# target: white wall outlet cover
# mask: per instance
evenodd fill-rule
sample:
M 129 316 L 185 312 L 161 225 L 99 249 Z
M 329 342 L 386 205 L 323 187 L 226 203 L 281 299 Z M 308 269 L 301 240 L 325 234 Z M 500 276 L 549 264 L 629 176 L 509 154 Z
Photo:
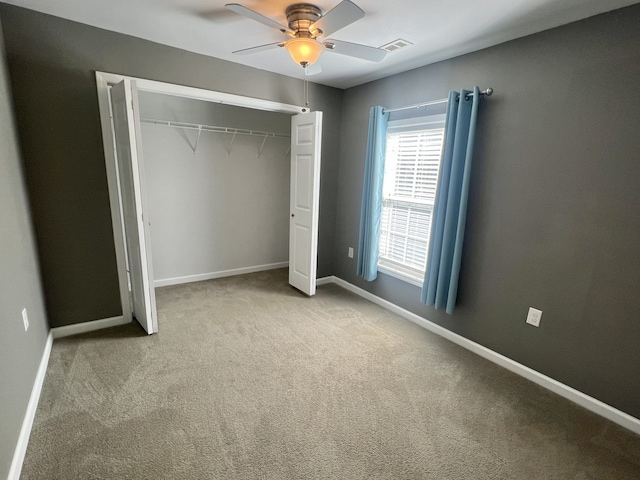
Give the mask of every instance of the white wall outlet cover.
M 536 327 L 539 327 L 541 319 L 542 313 L 542 311 L 534 308 L 530 306 L 528 313 L 526 321 L 527 324 L 530 324 Z
M 354 254 L 354 252 L 353 247 L 349 247 L 348 250 L 348 256 L 349 258 L 353 258 Z

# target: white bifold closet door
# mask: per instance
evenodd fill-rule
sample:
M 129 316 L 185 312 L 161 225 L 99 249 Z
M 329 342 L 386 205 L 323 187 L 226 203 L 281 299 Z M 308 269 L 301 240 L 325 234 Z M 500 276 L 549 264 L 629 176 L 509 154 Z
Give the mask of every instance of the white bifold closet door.
M 317 250 L 320 173 L 322 118 L 322 112 L 313 112 L 293 116 L 291 132 L 291 177 L 290 200 L 289 284 L 310 296 L 316 293 Z
M 156 333 L 158 329 L 155 294 L 153 283 L 149 222 L 145 220 L 147 205 L 144 175 L 144 162 L 142 154 L 137 92 L 135 81 L 125 79 L 111 87 L 111 99 L 119 185 L 124 227 L 127 259 L 127 268 L 133 315 L 148 334 Z

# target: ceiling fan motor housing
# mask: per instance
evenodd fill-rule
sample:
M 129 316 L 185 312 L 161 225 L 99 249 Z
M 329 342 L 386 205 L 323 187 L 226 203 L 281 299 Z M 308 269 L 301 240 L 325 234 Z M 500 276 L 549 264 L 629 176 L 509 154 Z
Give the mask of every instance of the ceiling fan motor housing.
M 313 29 L 310 27 L 322 17 L 322 11 L 316 6 L 311 4 L 302 3 L 290 5 L 285 12 L 289 28 L 295 32 L 295 36 L 299 38 L 315 38 L 323 33 L 318 29 Z

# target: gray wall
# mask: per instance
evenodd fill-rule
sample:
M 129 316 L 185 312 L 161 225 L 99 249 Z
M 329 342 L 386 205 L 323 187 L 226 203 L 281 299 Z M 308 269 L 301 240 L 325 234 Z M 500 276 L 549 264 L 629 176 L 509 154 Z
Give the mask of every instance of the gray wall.
M 180 278 L 180 282 L 203 279 L 197 276 L 288 261 L 289 218 L 290 138 L 250 136 L 238 134 L 202 132 L 194 152 L 198 131 L 143 123 L 141 127 L 152 245 L 154 280 L 159 281 Z M 291 115 L 231 106 L 170 96 L 140 92 L 140 111 L 143 118 L 184 122 L 268 132 L 290 135 Z
M 634 6 L 347 90 L 344 97 L 343 128 L 340 160 L 335 268 L 338 276 L 438 324 L 630 414 L 640 418 L 640 304 L 640 68 L 640 6 Z M 470 194 L 468 218 L 457 307 L 452 317 L 419 303 L 419 289 L 381 274 L 379 279 L 369 284 L 356 276 L 356 260 L 347 258 L 347 246 L 357 247 L 368 112 L 372 105 L 393 107 L 446 97 L 448 90 L 476 85 L 495 88 L 495 95 L 481 104 Z M 544 310 L 540 329 L 524 324 L 529 305 Z
M 11 95 L 7 77 L 2 32 L 0 28 L 0 251 L 0 344 L 0 433 L 0 478 L 7 478 L 25 413 L 44 348 L 48 331 L 39 273 L 37 255 L 22 170 L 21 161 L 13 117 Z M 21 312 L 26 306 L 30 324 L 28 331 L 24 330 Z
M 312 85 L 313 108 L 324 111 L 323 169 L 321 187 L 319 277 L 333 273 L 460 334 L 640 418 L 640 388 L 640 314 L 636 299 L 640 286 L 640 188 L 640 108 L 640 6 L 634 6 L 342 92 Z M 95 69 L 297 104 L 303 101 L 300 81 L 212 59 L 0 3 L 18 123 L 51 325 L 56 326 L 119 315 L 120 307 L 94 76 Z M 453 317 L 419 304 L 417 288 L 383 275 L 371 284 L 355 277 L 355 261 L 347 258 L 347 247 L 357 245 L 366 126 L 369 106 L 380 104 L 392 107 L 446 96 L 449 89 L 477 85 L 497 90 L 481 109 L 458 305 Z M 529 305 L 544 310 L 540 329 L 523 323 Z
M 50 323 L 54 327 L 121 315 L 116 265 L 94 74 L 95 70 L 111 72 L 293 104 L 303 104 L 302 81 L 195 54 L 0 3 L 19 132 L 24 155 L 25 168 L 38 244 L 44 288 Z M 319 276 L 332 273 L 334 229 L 342 91 L 326 87 L 311 88 L 312 109 L 324 111 L 323 166 L 321 184 Z

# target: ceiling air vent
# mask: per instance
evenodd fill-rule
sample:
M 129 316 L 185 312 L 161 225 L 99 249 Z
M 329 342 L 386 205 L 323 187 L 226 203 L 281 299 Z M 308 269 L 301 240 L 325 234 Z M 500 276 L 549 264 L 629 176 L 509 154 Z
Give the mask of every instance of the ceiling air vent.
M 413 45 L 413 43 L 403 39 L 397 39 L 381 47 L 380 48 L 387 51 L 391 53 L 403 48 Z

